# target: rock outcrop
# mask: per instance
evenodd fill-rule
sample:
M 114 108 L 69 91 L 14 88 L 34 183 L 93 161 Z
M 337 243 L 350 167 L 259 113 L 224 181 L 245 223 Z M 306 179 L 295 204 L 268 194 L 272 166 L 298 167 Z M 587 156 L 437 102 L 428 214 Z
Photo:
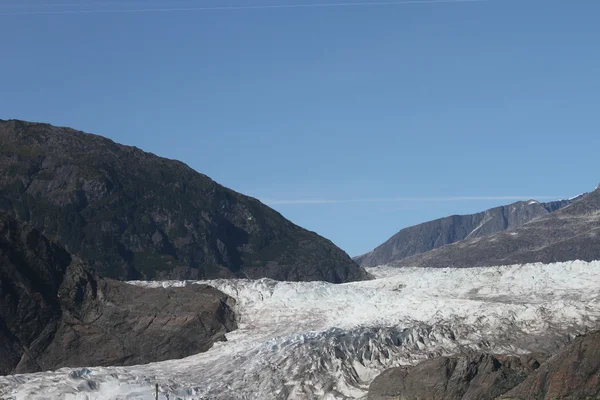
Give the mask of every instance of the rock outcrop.
M 214 288 L 206 286 L 168 289 L 147 289 L 93 275 L 84 264 L 61 247 L 45 238 L 39 231 L 22 225 L 10 216 L 0 213 L 0 375 L 51 370 L 63 367 L 118 365 L 130 365 L 183 357 L 208 350 L 215 341 L 225 340 L 225 333 L 236 328 L 235 315 L 231 308 L 236 301 Z
M 425 361 L 413 367 L 401 367 L 388 369 L 378 376 L 370 385 L 368 400 L 389 400 L 393 399 L 412 400 L 422 399 L 437 400 L 581 400 L 600 399 L 600 332 L 596 331 L 589 334 L 577 337 L 551 357 L 528 355 L 519 356 L 475 355 L 437 358 Z
M 584 336 L 578 337 L 570 344 L 556 354 L 519 385 L 500 398 L 503 400 L 552 400 L 556 399 L 575 400 L 583 400 L 600 399 L 600 331 Z
M 120 280 L 143 279 L 201 279 L 241 277 L 299 281 L 321 280 L 336 283 L 368 279 L 367 273 L 329 240 L 295 225 L 257 200 L 229 190 L 180 162 L 161 158 L 133 147 L 123 146 L 103 137 L 51 125 L 11 120 L 0 122 L 0 210 L 28 223 L 94 268 L 99 275 Z
M 530 373 L 540 366 L 540 360 L 531 356 L 504 356 L 485 354 L 475 354 L 452 357 L 442 357 L 425 361 L 413 367 L 400 367 L 388 369 L 378 376 L 371 384 L 369 389 L 368 400 L 393 400 L 397 399 L 408 400 L 492 400 L 523 382 Z

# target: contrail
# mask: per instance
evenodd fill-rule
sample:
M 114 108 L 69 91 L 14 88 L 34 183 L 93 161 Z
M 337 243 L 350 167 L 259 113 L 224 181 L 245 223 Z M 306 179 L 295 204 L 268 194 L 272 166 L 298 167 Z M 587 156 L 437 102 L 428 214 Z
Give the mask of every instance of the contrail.
M 346 199 L 303 199 L 287 200 L 261 199 L 265 204 L 272 205 L 310 205 L 333 204 L 364 203 L 406 202 L 412 202 L 416 201 L 423 202 L 465 201 L 479 201 L 502 200 L 508 200 L 523 201 L 532 199 L 547 200 L 553 200 L 560 199 L 560 196 L 451 196 L 449 197 L 405 197 Z
M 85 14 L 108 13 L 138 13 L 200 11 L 225 11 L 248 10 L 287 9 L 312 8 L 354 7 L 385 6 L 414 5 L 418 4 L 422 5 L 448 3 L 479 3 L 493 1 L 491 0 L 430 0 L 426 1 L 412 0 L 401 0 L 399 1 L 352 2 L 324 3 L 302 4 L 266 5 L 250 5 L 246 6 L 242 5 L 222 6 L 190 7 L 158 8 L 106 9 L 70 10 L 49 10 L 5 12 L 0 13 L 3 16 L 28 15 L 65 14 Z M 51 7 L 54 5 L 45 5 L 45 7 Z

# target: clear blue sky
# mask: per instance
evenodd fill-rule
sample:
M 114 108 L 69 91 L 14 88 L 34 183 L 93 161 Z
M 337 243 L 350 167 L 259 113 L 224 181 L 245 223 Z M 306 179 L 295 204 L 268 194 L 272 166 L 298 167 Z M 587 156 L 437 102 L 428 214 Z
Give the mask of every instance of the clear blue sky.
M 179 159 L 224 185 L 263 200 L 296 223 L 329 238 L 353 256 L 368 251 L 405 226 L 455 213 L 470 213 L 513 201 L 507 197 L 571 196 L 594 188 L 600 181 L 598 168 L 600 136 L 600 0 L 493 0 L 477 2 L 316 7 L 251 8 L 263 5 L 307 5 L 313 0 L 150 0 L 144 1 L 0 0 L 0 117 L 42 121 L 100 134 L 166 157 Z M 225 5 L 250 6 L 242 9 L 209 9 Z M 314 0 L 319 3 L 342 3 L 338 0 Z

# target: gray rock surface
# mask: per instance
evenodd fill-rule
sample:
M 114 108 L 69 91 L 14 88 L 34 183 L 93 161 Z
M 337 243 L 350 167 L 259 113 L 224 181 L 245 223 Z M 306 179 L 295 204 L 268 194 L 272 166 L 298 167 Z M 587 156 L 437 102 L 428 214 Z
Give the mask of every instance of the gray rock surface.
M 503 265 L 540 262 L 547 263 L 576 260 L 590 261 L 600 259 L 600 189 L 596 189 L 568 205 L 548 215 L 534 220 L 509 232 L 502 232 L 482 237 L 471 238 L 397 261 L 392 264 L 399 266 L 434 267 L 469 267 Z
M 492 400 L 523 382 L 530 373 L 540 366 L 540 359 L 528 355 L 519 357 L 484 354 L 474 354 L 452 357 L 441 357 L 425 361 L 413 367 L 400 367 L 388 369 L 378 376 L 371 384 L 369 389 L 368 400 L 390 400 L 394 399 L 411 400 Z
M 543 355 L 504 356 L 487 354 L 450 357 L 441 357 L 425 361 L 413 367 L 402 367 L 387 369 L 371 383 L 368 400 L 388 400 L 392 399 L 413 400 L 421 399 L 460 400 L 474 399 L 481 400 L 585 400 L 600 399 L 600 332 L 596 331 L 576 338 L 558 350 L 549 358 Z
M 600 399 L 600 332 L 596 332 L 575 339 L 573 342 L 557 353 L 519 385 L 500 398 L 504 400 L 553 400 L 557 399 L 574 400 L 583 400 Z
M 430 221 L 403 229 L 369 253 L 354 258 L 362 267 L 368 267 L 386 264 L 469 238 L 483 237 L 494 233 L 514 230 L 529 222 L 549 214 L 571 203 L 571 200 L 563 200 L 545 203 L 530 200 L 513 203 L 505 206 L 496 207 L 479 213 L 468 215 L 455 215 Z
M 10 216 L 0 213 L 0 375 L 33 372 L 67 367 L 118 365 L 130 365 L 183 357 L 208 350 L 215 341 L 225 340 L 225 333 L 236 328 L 235 316 L 231 308 L 235 302 L 232 298 L 213 288 L 206 286 L 166 289 L 151 289 L 132 286 L 122 282 L 97 277 L 89 272 L 84 264 L 34 229 L 22 225 Z
M 102 276 L 117 279 L 200 279 L 240 277 L 300 281 L 321 280 L 336 283 L 368 279 L 368 274 L 329 240 L 295 225 L 257 200 L 229 190 L 180 162 L 161 158 L 133 147 L 120 145 L 103 137 L 46 124 L 0 120 L 0 209 L 22 221 L 27 222 L 91 266 Z

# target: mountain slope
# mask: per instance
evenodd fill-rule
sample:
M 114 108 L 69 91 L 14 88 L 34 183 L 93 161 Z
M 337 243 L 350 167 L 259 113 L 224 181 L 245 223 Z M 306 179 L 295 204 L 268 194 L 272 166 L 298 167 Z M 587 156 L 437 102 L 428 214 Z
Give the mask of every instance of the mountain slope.
M 592 261 L 600 259 L 600 189 L 597 189 L 575 201 L 570 205 L 543 217 L 530 222 L 511 232 L 502 232 L 483 237 L 464 240 L 395 262 L 397 266 L 438 267 L 471 267 L 538 262 L 547 263 L 574 260 Z
M 369 253 L 354 258 L 362 267 L 368 267 L 385 264 L 418 254 L 465 239 L 486 236 L 494 233 L 513 230 L 531 221 L 549 214 L 571 203 L 571 200 L 565 200 L 543 203 L 532 200 L 517 202 L 504 206 L 496 207 L 479 213 L 467 215 L 455 215 L 430 221 L 403 229 Z
M 295 225 L 257 200 L 229 190 L 180 162 L 161 158 L 133 147 L 119 145 L 103 137 L 49 125 L 12 120 L 0 122 L 0 209 L 35 227 L 95 268 L 100 275 L 117 279 L 132 279 L 242 277 L 305 281 L 314 280 L 341 282 L 365 279 L 368 275 L 341 250 L 328 240 Z
M 130 286 L 123 282 L 98 278 L 88 272 L 86 266 L 59 246 L 49 241 L 35 229 L 20 224 L 8 215 L 0 213 L 0 374 L 42 371 L 68 366 L 129 365 L 183 357 L 208 350 L 214 342 L 224 340 L 226 333 L 236 328 L 235 316 L 231 308 L 236 301 L 212 287 L 170 289 L 147 289 Z

